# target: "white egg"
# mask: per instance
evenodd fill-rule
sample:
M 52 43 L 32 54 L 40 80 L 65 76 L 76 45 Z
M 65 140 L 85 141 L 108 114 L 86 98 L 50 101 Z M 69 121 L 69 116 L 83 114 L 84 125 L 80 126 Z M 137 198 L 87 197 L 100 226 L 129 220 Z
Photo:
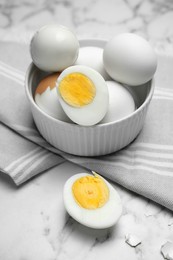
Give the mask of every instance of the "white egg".
M 40 81 L 36 89 L 35 94 L 35 98 L 34 96 L 35 102 L 42 111 L 56 119 L 67 122 L 72 122 L 67 116 L 63 110 L 60 104 L 57 93 L 56 88 L 56 80 L 59 75 L 59 73 L 54 73 L 47 76 Z
M 156 55 L 154 51 L 148 42 L 143 38 L 135 34 L 131 33 L 124 33 L 114 37 L 114 38 L 107 43 L 104 49 L 103 58 L 104 65 L 107 72 L 112 78 L 122 83 L 130 85 L 140 85 L 145 83 L 150 80 L 153 76 L 156 70 L 157 66 L 157 60 Z
M 133 97 L 129 91 L 126 87 L 114 81 L 106 81 L 107 87 L 108 85 L 109 97 L 109 105 L 108 110 L 105 116 L 101 122 L 99 123 L 107 123 L 119 120 L 124 118 L 134 112 L 136 107 L 135 102 Z
M 63 71 L 58 78 L 56 83 L 59 100 L 61 104 L 63 109 L 69 118 L 74 122 L 80 125 L 87 126 L 95 125 L 102 120 L 106 113 L 108 109 L 109 98 L 108 89 L 105 81 L 101 75 L 96 71 L 89 67 L 80 65 L 75 65 L 77 66 L 72 66 Z
M 61 71 L 69 66 L 73 65 L 76 60 L 78 56 L 79 47 L 79 43 L 74 33 L 69 29 L 61 25 L 53 24 L 49 25 L 43 26 L 40 30 L 36 32 L 31 41 L 30 50 L 32 59 L 35 65 L 42 70 L 47 71 Z
M 91 209 L 85 208 L 79 204 L 74 195 L 74 193 L 72 187 L 75 182 L 76 181 L 80 178 L 84 177 L 91 176 L 90 174 L 82 173 L 73 176 L 67 180 L 64 186 L 64 190 L 63 195 L 65 207 L 68 213 L 77 221 L 82 224 L 91 228 L 95 228 L 100 229 L 107 228 L 113 226 L 118 220 L 121 215 L 122 211 L 122 205 L 121 200 L 118 194 L 114 188 L 104 179 L 100 176 L 99 176 L 104 182 L 107 187 L 109 192 L 109 196 L 107 201 L 106 202 L 102 207 Z M 90 192 L 91 197 L 92 196 L 97 196 L 97 192 L 95 193 L 92 185 L 88 185 L 90 186 L 85 186 L 85 188 L 84 192 Z M 89 204 L 90 197 L 86 203 L 86 206 L 88 202 Z M 94 195 L 92 195 L 92 192 L 94 192 Z
M 35 101 L 39 108 L 49 115 L 56 119 L 66 122 L 72 122 L 67 116 L 64 112 L 59 102 L 57 95 L 56 87 L 52 89 L 51 89 L 48 87 L 45 92 L 40 95 L 41 94 L 36 94 L 35 97 Z
M 75 65 L 84 65 L 92 68 L 101 74 L 102 76 L 105 80 L 109 80 L 110 78 L 110 77 L 106 71 L 104 67 L 103 60 L 103 49 L 98 47 L 91 46 L 87 46 L 85 47 L 81 47 L 79 50 L 79 54 L 77 59 L 75 63 Z

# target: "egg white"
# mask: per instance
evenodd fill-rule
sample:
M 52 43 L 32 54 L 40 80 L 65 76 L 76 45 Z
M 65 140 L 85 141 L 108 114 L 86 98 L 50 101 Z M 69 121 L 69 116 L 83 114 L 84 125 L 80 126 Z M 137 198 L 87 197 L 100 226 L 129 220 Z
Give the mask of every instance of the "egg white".
M 75 65 L 68 68 L 63 71 L 58 78 L 56 83 L 58 96 L 63 109 L 69 118 L 74 122 L 80 125 L 87 126 L 95 125 L 96 124 L 102 120 L 106 113 L 108 109 L 109 99 L 109 95 L 107 86 L 105 81 L 101 75 L 96 71 L 86 66 L 79 65 Z M 59 84 L 64 77 L 71 73 L 76 73 L 74 72 L 83 74 L 87 77 L 92 81 L 96 89 L 96 94 L 92 102 L 89 104 L 79 108 L 73 107 L 67 104 L 63 99 L 60 94 L 58 89 L 59 85 Z
M 118 194 L 114 188 L 104 179 L 109 189 L 109 198 L 105 205 L 103 207 L 96 209 L 91 210 L 83 208 L 79 205 L 78 204 L 75 199 L 72 192 L 72 186 L 75 181 L 80 178 L 84 176 L 92 176 L 90 175 L 85 173 L 82 173 L 74 175 L 67 180 L 64 186 L 63 196 L 64 202 L 65 207 L 68 213 L 77 221 L 82 224 L 91 228 L 102 229 L 110 227 L 114 225 L 118 220 L 121 215 L 122 211 L 122 205 L 121 200 Z

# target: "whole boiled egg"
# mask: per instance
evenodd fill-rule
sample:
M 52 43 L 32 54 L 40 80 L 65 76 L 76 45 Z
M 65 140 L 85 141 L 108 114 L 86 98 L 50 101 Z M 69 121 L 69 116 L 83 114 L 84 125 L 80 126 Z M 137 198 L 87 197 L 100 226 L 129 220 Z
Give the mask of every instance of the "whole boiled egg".
M 75 34 L 71 30 L 64 26 L 55 24 L 49 24 L 51 25 L 46 25 L 39 29 L 34 35 L 31 41 L 30 47 L 30 51 L 32 59 L 35 65 L 40 69 L 46 71 L 61 71 L 69 66 L 73 65 L 76 60 L 78 56 L 79 47 L 79 43 Z
M 107 87 L 108 85 L 109 99 L 109 105 L 108 110 L 105 116 L 101 122 L 99 123 L 107 123 L 119 120 L 124 118 L 128 116 L 135 111 L 136 107 L 135 101 L 131 93 L 128 89 L 128 88 L 117 82 L 113 81 L 106 81 Z
M 80 47 L 79 52 L 78 58 L 77 59 L 75 63 L 75 65 L 84 65 L 92 68 L 101 74 L 104 79 L 106 80 L 110 80 L 110 77 L 106 71 L 104 67 L 103 60 L 103 48 L 98 47 L 94 46 L 86 46 L 84 47 Z
M 135 34 L 131 33 L 124 33 L 116 36 L 107 43 L 104 49 L 103 56 L 103 60 L 105 68 L 107 72 L 111 77 L 113 79 L 122 83 L 129 85 L 140 85 L 145 83 L 150 80 L 153 76 L 156 70 L 157 66 L 157 60 L 156 55 L 154 51 L 148 42 L 143 38 Z
M 111 227 L 116 223 L 120 216 L 122 212 L 122 205 L 121 200 L 118 194 L 114 188 L 102 177 L 94 172 L 93 171 L 93 175 L 84 173 L 77 174 L 68 179 L 65 184 L 64 187 L 63 195 L 65 207 L 67 211 L 75 220 L 84 225 L 93 228 L 101 229 Z
M 71 122 L 71 121 L 67 116 L 63 110 L 59 102 L 56 89 L 56 81 L 59 75 L 59 73 L 52 73 L 41 80 L 36 88 L 35 94 L 34 96 L 35 102 L 41 110 L 56 119 L 67 122 Z
M 96 71 L 89 67 L 80 65 L 75 65 L 77 66 L 72 66 L 66 69 L 61 73 L 56 82 L 59 99 L 60 102 L 64 111 L 71 120 L 79 125 L 88 126 L 94 125 L 101 121 L 105 115 L 108 109 L 109 102 L 109 98 L 108 89 L 105 81 L 101 75 Z

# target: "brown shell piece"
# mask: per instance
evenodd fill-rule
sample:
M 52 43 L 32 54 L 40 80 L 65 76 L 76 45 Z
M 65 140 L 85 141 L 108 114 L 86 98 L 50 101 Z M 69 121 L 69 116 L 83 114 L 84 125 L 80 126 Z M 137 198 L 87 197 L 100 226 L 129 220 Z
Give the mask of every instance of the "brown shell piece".
M 52 89 L 55 87 L 57 78 L 59 77 L 60 73 L 61 72 L 55 72 L 57 73 L 53 73 L 47 76 L 41 80 L 36 89 L 35 93 L 36 94 L 34 95 L 39 94 L 41 95 L 49 86 L 51 90 Z

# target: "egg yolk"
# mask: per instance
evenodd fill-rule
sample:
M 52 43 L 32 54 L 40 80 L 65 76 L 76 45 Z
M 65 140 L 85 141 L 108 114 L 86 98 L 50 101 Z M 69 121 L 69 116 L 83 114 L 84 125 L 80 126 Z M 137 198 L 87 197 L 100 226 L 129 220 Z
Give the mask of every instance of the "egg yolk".
M 81 107 L 89 104 L 92 103 L 93 100 L 96 94 L 96 89 L 92 81 L 82 73 L 71 73 L 63 78 L 59 85 L 59 90 L 60 94 L 66 103 L 74 107 Z
M 73 183 L 72 190 L 75 199 L 80 206 L 87 209 L 96 209 L 101 207 L 105 205 L 109 198 L 109 190 L 106 184 L 102 178 L 97 174 L 93 175 L 95 176 L 85 176 L 78 179 Z

